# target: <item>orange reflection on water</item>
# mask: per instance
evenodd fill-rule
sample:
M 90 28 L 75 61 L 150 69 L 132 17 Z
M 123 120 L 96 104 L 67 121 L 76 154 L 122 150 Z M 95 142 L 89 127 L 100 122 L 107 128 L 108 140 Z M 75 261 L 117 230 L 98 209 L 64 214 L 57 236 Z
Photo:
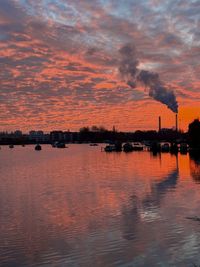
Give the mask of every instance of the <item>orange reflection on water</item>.
M 47 214 L 49 222 L 60 227 L 66 227 L 70 228 L 76 227 L 81 228 L 78 230 L 85 232 L 88 226 L 90 220 L 99 220 L 99 212 L 102 217 L 100 220 L 104 225 L 104 218 L 109 215 L 112 216 L 117 216 L 121 214 L 122 207 L 123 203 L 129 201 L 130 195 L 137 195 L 138 199 L 143 200 L 148 195 L 152 193 L 152 184 L 161 181 L 177 168 L 176 157 L 169 154 L 162 155 L 161 158 L 152 156 L 147 152 L 139 154 L 138 153 L 128 154 L 123 153 L 115 154 L 98 153 L 94 151 L 95 157 L 91 152 L 86 156 L 88 150 L 86 146 L 86 151 L 79 157 L 71 157 L 70 162 L 71 166 L 65 167 L 66 173 L 56 179 L 48 179 L 51 184 L 49 186 L 57 191 L 57 197 L 50 196 L 44 199 L 44 210 L 49 211 Z M 50 166 L 59 173 L 58 167 L 63 168 L 63 163 L 68 163 L 65 161 L 59 164 L 56 159 Z M 59 193 L 63 188 L 67 189 L 68 197 Z M 77 177 L 69 176 L 69 168 L 71 167 L 70 173 L 78 172 Z M 145 163 L 145 167 L 141 167 L 143 163 Z
M 118 153 L 102 153 L 100 147 L 93 148 L 88 145 L 69 145 L 69 148 L 64 150 L 54 149 L 49 146 L 43 146 L 43 150 L 37 154 L 32 147 L 18 148 L 11 150 L 2 149 L 5 164 L 2 171 L 6 179 L 1 181 L 2 185 L 0 190 L 1 210 L 2 216 L 0 220 L 1 230 L 0 236 L 3 246 L 9 247 L 9 253 L 13 255 L 13 250 L 23 256 L 18 265 L 21 266 L 24 260 L 29 263 L 40 259 L 40 266 L 46 259 L 53 260 L 62 259 L 67 257 L 76 259 L 77 266 L 82 261 L 92 260 L 90 253 L 94 253 L 96 260 L 105 266 L 109 266 L 107 260 L 116 260 L 118 253 L 122 253 L 125 261 L 146 253 L 155 240 L 167 251 L 171 245 L 181 248 L 182 244 L 178 242 L 189 232 L 188 221 L 184 218 L 198 210 L 198 191 L 190 173 L 194 178 L 198 173 L 199 165 L 187 155 L 174 156 L 167 153 L 155 156 L 148 152 Z M 167 239 L 167 237 L 178 234 L 180 239 Z M 4 259 L 1 252 L 0 259 Z M 91 262 L 84 265 L 91 266 Z
M 182 178 L 182 179 L 187 178 L 190 176 L 190 167 L 189 154 L 185 154 L 187 155 L 182 155 L 178 157 L 178 161 L 179 173 Z

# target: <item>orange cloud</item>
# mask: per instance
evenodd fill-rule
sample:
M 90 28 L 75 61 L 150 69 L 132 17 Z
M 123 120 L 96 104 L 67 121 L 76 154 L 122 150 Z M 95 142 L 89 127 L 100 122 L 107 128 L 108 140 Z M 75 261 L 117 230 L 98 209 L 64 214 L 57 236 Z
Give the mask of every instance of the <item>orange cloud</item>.
M 178 1 L 173 1 L 174 10 L 170 14 L 164 5 L 159 15 L 154 9 L 155 0 L 148 3 L 122 4 L 109 1 L 103 5 L 96 1 L 66 1 L 58 0 L 46 7 L 45 2 L 36 2 L 32 0 L 25 3 L 20 0 L 2 0 L 0 12 L 0 57 L 1 71 L 0 76 L 1 84 L 0 91 L 1 95 L 0 102 L 0 130 L 6 130 L 38 128 L 45 130 L 50 130 L 54 128 L 77 130 L 84 125 L 100 124 L 110 128 L 114 125 L 120 130 L 157 129 L 157 118 L 160 114 L 163 119 L 163 126 L 171 128 L 174 124 L 174 115 L 161 104 L 149 98 L 145 88 L 138 88 L 132 89 L 128 87 L 118 73 L 119 61 L 119 48 L 128 42 L 136 46 L 139 60 L 148 70 L 159 73 L 162 81 L 174 90 L 178 98 L 180 109 L 179 114 L 180 128 L 186 130 L 189 122 L 199 114 L 199 59 L 198 34 L 193 16 L 196 11 L 194 3 L 186 3 L 184 7 L 178 5 Z M 163 16 L 164 9 L 170 18 Z M 184 24 L 185 32 L 181 31 Z M 174 14 L 175 10 L 179 10 Z

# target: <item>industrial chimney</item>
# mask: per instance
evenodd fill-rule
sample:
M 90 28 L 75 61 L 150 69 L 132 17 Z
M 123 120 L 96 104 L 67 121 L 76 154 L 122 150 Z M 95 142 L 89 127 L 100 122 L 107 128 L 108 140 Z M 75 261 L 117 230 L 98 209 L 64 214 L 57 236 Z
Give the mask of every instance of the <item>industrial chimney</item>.
M 161 117 L 160 115 L 158 120 L 159 126 L 159 133 L 161 130 Z
M 177 133 L 178 131 L 178 114 L 176 112 L 175 119 L 175 129 Z

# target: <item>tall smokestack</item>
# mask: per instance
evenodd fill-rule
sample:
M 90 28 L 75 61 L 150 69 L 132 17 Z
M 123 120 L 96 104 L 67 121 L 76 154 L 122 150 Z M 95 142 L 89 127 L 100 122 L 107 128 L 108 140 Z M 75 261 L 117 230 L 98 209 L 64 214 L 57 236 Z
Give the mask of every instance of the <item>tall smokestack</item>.
M 161 130 L 161 116 L 159 116 L 159 121 L 158 119 L 159 125 L 159 133 Z
M 178 114 L 176 112 L 175 119 L 175 129 L 177 133 L 178 130 Z

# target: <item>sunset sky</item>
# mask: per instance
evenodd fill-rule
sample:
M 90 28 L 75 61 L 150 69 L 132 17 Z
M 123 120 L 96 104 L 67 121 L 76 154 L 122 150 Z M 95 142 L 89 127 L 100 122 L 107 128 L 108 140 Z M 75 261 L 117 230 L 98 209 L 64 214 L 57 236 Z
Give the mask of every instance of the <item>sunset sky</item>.
M 158 115 L 162 116 L 162 127 L 172 127 L 175 123 L 175 114 L 163 104 L 149 96 L 149 88 L 138 82 L 134 88 L 127 84 L 127 78 L 118 71 L 122 60 L 120 52 L 122 48 L 128 45 L 135 48 L 135 58 L 129 60 L 137 60 L 137 68 L 158 74 L 163 86 L 169 90 L 173 90 L 179 105 L 179 127 L 185 131 L 189 122 L 200 116 L 200 0 L 194 0 L 92 0 L 0 0 L 0 131 L 21 129 L 26 132 L 33 129 L 48 131 L 54 129 L 78 131 L 83 126 L 102 125 L 111 130 L 114 124 L 118 130 L 127 131 L 157 129 Z

